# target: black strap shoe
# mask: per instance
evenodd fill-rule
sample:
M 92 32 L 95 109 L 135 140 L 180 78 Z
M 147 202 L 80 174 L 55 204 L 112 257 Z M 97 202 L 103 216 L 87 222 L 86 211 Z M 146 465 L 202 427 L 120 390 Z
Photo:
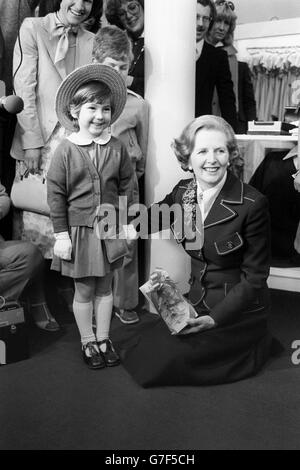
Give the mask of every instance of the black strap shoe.
M 100 350 L 100 352 L 104 359 L 105 363 L 107 367 L 111 367 L 120 364 L 120 359 L 114 348 L 110 339 L 104 339 L 106 340 L 98 341 L 97 343 Z M 106 348 L 105 352 L 102 351 L 100 347 L 102 344 L 106 344 Z
M 106 364 L 104 359 L 98 348 L 97 343 L 96 341 L 92 342 L 89 342 L 86 344 L 82 346 L 82 353 L 84 362 L 85 362 L 90 369 L 99 369 L 104 368 Z

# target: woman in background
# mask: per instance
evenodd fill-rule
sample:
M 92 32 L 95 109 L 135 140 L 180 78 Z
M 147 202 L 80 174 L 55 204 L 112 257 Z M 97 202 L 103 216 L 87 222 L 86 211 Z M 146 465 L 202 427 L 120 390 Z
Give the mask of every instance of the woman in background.
M 105 15 L 109 23 L 126 30 L 133 43 L 133 53 L 134 57 L 130 68 L 127 80 L 127 86 L 133 91 L 142 96 L 144 96 L 144 0 L 107 0 L 105 12 Z
M 11 150 L 12 157 L 17 160 L 16 171 L 16 181 L 18 181 L 26 171 L 37 174 L 42 180 L 45 176 L 55 149 L 67 132 L 59 125 L 55 111 L 55 95 L 60 84 L 69 73 L 79 66 L 91 63 L 92 59 L 93 34 L 83 28 L 83 23 L 91 13 L 93 5 L 93 0 L 60 0 L 56 5 L 57 11 L 48 14 L 44 17 L 30 18 L 25 19 L 20 29 L 20 37 L 15 46 L 14 53 L 14 85 L 16 94 L 24 100 L 24 109 L 18 116 L 18 120 Z M 54 237 L 52 224 L 49 217 L 28 211 L 22 211 L 16 214 L 14 225 L 14 238 L 32 241 L 41 251 L 45 259 L 51 259 L 53 254 Z M 73 298 L 73 292 L 69 285 L 62 287 L 63 281 L 59 279 L 60 290 L 71 309 Z
M 236 25 L 237 17 L 234 11 L 235 8 L 233 2 L 221 0 L 215 0 L 217 15 L 212 27 L 209 31 L 207 39 L 210 43 L 216 47 L 220 47 L 227 52 L 233 85 L 236 98 L 237 116 L 237 134 L 246 134 L 248 129 L 248 121 L 256 120 L 256 104 L 250 70 L 246 62 L 237 61 L 237 51 L 233 44 L 234 32 Z M 217 93 L 215 93 L 214 101 L 213 114 L 220 115 Z

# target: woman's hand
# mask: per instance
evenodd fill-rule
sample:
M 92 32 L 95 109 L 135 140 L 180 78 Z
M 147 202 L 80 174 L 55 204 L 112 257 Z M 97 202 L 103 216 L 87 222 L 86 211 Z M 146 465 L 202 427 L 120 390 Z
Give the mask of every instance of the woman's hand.
M 300 222 L 299 222 L 297 231 L 296 236 L 294 242 L 294 247 L 296 251 L 300 254 Z
M 157 290 L 161 287 L 161 283 L 159 281 L 159 274 L 156 272 L 155 272 L 150 275 L 149 281 L 151 285 L 150 287 L 151 291 L 152 292 L 153 292 Z
M 129 75 L 128 75 L 126 79 L 126 83 L 127 87 L 130 87 L 132 85 L 134 77 Z
M 29 149 L 25 150 L 24 158 L 24 162 L 30 173 L 38 173 L 40 169 L 41 155 L 41 148 L 38 148 L 34 149 Z
M 195 333 L 203 331 L 214 328 L 217 326 L 215 322 L 211 316 L 207 315 L 196 318 L 190 318 L 187 322 L 188 324 L 179 334 L 183 335 L 188 334 Z
M 296 176 L 294 180 L 294 186 L 296 191 L 300 192 L 300 171 Z

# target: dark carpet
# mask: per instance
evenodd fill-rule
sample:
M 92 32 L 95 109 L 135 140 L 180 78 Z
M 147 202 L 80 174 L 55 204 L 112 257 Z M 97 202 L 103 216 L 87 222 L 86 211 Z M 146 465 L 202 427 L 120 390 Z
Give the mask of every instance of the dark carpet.
M 121 366 L 97 371 L 90 370 L 82 363 L 78 332 L 71 316 L 61 314 L 57 317 L 64 326 L 64 332 L 48 334 L 30 326 L 31 357 L 27 360 L 0 367 L 0 448 L 8 450 L 91 450 L 125 450 L 256 449 L 300 449 L 300 365 L 292 365 L 292 342 L 300 339 L 300 294 L 272 291 L 273 310 L 270 322 L 270 328 L 275 337 L 283 344 L 284 350 L 273 357 L 257 376 L 234 384 L 210 387 L 174 387 L 150 389 L 141 389 Z M 113 319 L 114 334 L 118 334 L 120 328 L 135 328 L 119 324 L 119 320 Z M 150 314 L 141 312 L 141 321 L 146 322 Z

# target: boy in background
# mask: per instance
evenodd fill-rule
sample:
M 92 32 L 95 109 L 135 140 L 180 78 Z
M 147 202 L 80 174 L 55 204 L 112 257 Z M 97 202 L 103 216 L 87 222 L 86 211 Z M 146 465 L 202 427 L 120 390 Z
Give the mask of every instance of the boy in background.
M 112 125 L 111 130 L 112 134 L 123 142 L 128 152 L 135 171 L 134 192 L 134 203 L 139 203 L 139 194 L 138 179 L 144 174 L 148 139 L 148 106 L 145 100 L 139 95 L 128 89 L 127 90 L 127 101 L 123 112 L 116 122 Z M 114 312 L 123 324 L 132 324 L 138 322 L 139 318 L 135 310 L 138 303 L 138 289 L 139 285 L 138 274 L 138 258 L 137 241 L 133 241 L 129 247 L 129 252 L 126 257 L 122 268 L 115 271 L 113 292 L 114 302 Z M 127 35 L 127 33 L 116 26 L 107 26 L 100 29 L 97 33 L 94 39 L 93 54 L 93 61 L 112 67 L 120 73 L 126 82 L 127 77 L 133 57 L 131 42 Z

